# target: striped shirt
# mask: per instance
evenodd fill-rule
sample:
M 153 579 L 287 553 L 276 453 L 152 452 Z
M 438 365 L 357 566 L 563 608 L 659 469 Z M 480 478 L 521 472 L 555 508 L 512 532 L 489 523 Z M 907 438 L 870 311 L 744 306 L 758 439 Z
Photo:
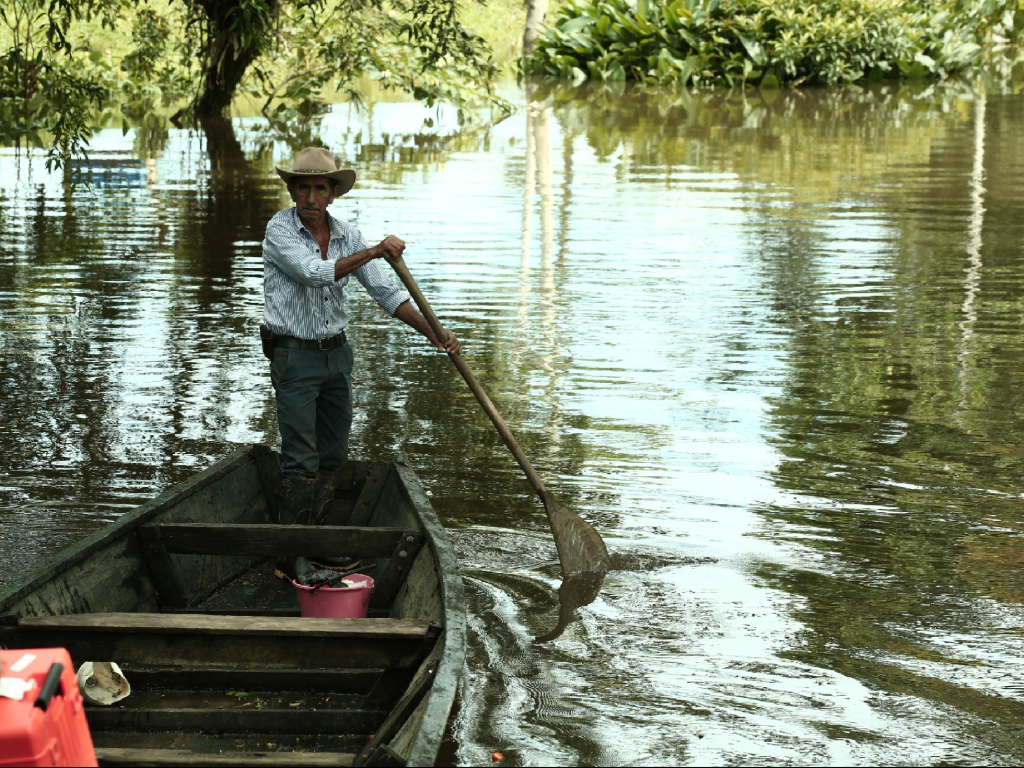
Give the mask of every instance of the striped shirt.
M 342 332 L 348 325 L 349 319 L 345 307 L 345 287 L 350 279 L 348 275 L 335 282 L 335 261 L 367 249 L 367 244 L 359 231 L 336 220 L 327 212 L 327 218 L 331 233 L 326 260 L 322 258 L 320 248 L 315 239 L 302 223 L 296 207 L 279 211 L 269 222 L 263 244 L 264 276 L 264 321 L 272 333 L 310 340 L 329 338 Z M 381 307 L 393 316 L 400 305 L 410 299 L 410 295 L 390 281 L 390 271 L 381 267 L 379 260 L 375 259 L 363 265 L 352 273 Z

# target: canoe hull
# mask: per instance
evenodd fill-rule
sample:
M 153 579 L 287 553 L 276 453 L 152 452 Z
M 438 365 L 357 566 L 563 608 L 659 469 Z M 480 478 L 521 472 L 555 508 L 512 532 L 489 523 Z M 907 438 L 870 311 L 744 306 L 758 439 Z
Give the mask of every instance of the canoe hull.
M 39 647 L 44 643 L 69 647 L 74 662 L 113 660 L 124 666 L 134 691 L 121 708 L 88 711 L 105 762 L 199 760 L 215 764 L 244 755 L 287 755 L 290 763 L 315 765 L 372 763 L 434 765 L 465 660 L 466 625 L 464 593 L 453 549 L 413 471 L 406 466 L 376 462 L 349 462 L 324 529 L 276 528 L 279 455 L 256 444 L 239 451 L 129 513 L 50 560 L 28 578 L 0 594 L 0 644 L 9 647 Z M 304 551 L 318 547 L 362 557 L 362 568 L 377 581 L 368 620 L 319 620 L 298 618 L 293 587 L 273 578 L 270 554 L 278 549 Z M 239 701 L 237 688 L 253 701 Z M 331 625 L 318 634 L 317 621 Z

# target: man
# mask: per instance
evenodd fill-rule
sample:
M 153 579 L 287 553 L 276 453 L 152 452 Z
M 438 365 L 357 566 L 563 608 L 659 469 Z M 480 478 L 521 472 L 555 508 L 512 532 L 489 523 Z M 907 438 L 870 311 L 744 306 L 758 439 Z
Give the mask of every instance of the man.
M 423 334 L 439 349 L 461 355 L 461 345 L 452 333 L 443 347 L 423 317 L 414 308 L 407 293 L 392 283 L 390 267 L 378 260 L 386 254 L 396 258 L 402 255 L 406 244 L 393 234 L 369 248 L 359 231 L 333 218 L 326 208 L 338 197 L 349 192 L 356 179 L 352 169 L 337 169 L 333 155 L 327 149 L 312 147 L 301 150 L 291 170 L 275 168 L 286 184 L 295 206 L 278 212 L 269 222 L 263 244 L 265 301 L 264 350 L 271 359 L 271 375 L 275 392 L 282 447 L 282 480 L 279 499 L 279 517 L 281 524 L 316 524 L 327 501 L 333 496 L 335 476 L 347 460 L 349 432 L 352 420 L 351 385 L 353 354 L 346 337 L 345 287 L 353 274 L 383 309 Z M 305 557 L 279 559 L 278 575 L 294 579 L 315 570 Z M 351 562 L 329 558 L 316 564 L 341 569 Z

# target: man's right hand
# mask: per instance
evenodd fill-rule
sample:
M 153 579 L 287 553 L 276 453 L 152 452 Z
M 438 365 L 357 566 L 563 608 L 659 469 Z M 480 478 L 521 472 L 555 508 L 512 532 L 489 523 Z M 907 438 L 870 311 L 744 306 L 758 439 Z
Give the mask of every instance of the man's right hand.
M 405 248 L 405 242 L 396 236 L 390 235 L 378 244 L 350 256 L 342 258 L 336 260 L 334 278 L 336 282 L 376 258 L 385 258 L 392 266 L 400 260 Z
M 378 257 L 383 257 L 389 261 L 398 260 L 402 255 L 405 248 L 405 242 L 396 236 L 389 235 L 375 247 Z

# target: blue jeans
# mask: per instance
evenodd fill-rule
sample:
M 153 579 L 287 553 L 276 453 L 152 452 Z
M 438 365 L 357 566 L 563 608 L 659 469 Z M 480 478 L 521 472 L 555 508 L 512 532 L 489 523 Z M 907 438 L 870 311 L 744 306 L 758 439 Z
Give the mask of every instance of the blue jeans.
M 351 376 L 353 365 L 353 353 L 350 345 L 346 343 L 325 352 L 314 349 L 275 348 L 271 376 L 276 395 L 278 420 L 282 444 L 282 473 L 314 477 L 320 471 L 337 471 L 346 463 L 348 451 L 348 439 L 352 421 Z

